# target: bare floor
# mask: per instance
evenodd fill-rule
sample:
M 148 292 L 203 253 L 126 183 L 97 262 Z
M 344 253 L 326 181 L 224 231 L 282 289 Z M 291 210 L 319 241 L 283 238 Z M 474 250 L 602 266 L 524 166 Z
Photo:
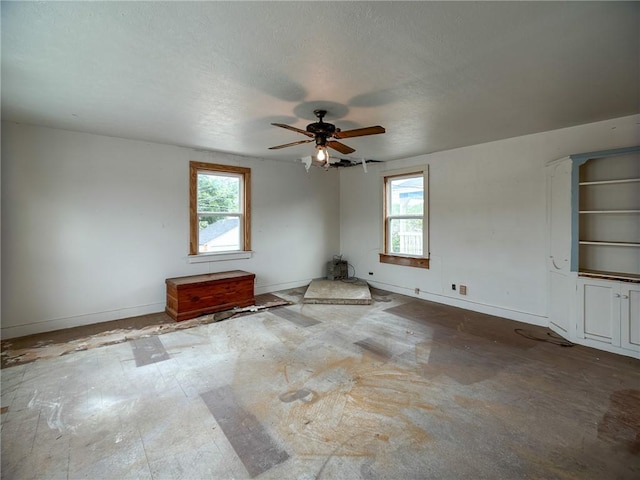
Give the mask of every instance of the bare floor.
M 372 289 L 371 305 L 302 304 L 303 288 L 276 293 L 293 304 L 156 335 L 138 336 L 127 341 L 10 366 L 2 370 L 2 479 L 54 478 L 75 479 L 216 479 L 239 478 L 292 479 L 398 479 L 421 478 L 446 479 L 593 479 L 640 479 L 640 361 L 578 346 L 568 346 L 545 329 Z

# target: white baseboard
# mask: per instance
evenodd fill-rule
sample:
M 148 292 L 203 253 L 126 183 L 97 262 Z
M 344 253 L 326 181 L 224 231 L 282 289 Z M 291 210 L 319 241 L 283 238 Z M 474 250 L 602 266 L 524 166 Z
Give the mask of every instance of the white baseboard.
M 130 307 L 114 310 L 54 319 L 31 323 L 13 326 L 3 326 L 0 330 L 2 339 L 7 339 L 70 328 L 88 325 L 143 315 L 163 312 L 165 309 L 165 303 L 155 303 L 153 304 Z M 255 289 L 255 294 L 271 293 L 276 291 L 307 286 L 311 281 L 311 279 L 290 282 L 256 286 Z
M 147 305 L 129 307 L 121 309 L 62 318 L 15 326 L 1 327 L 2 339 L 6 339 L 69 328 L 87 325 L 137 316 L 156 313 L 164 311 L 165 303 L 155 303 Z M 412 289 L 394 286 L 379 282 L 367 280 L 372 286 L 388 291 L 478 312 L 488 314 L 539 326 L 548 326 L 548 317 L 465 300 L 460 300 L 442 295 L 432 294 L 425 292 L 415 295 Z M 297 288 L 308 285 L 313 279 L 307 279 L 298 281 L 255 286 L 255 294 L 270 293 L 293 288 Z
M 157 303 L 147 305 L 128 307 L 121 309 L 75 316 L 71 317 L 61 318 L 14 326 L 1 327 L 2 339 L 8 339 L 69 328 L 99 323 L 131 317 L 156 313 L 164 311 L 165 307 L 165 303 Z
M 459 299 L 443 295 L 429 293 L 423 291 L 416 295 L 413 289 L 367 280 L 368 283 L 374 287 L 412 297 L 435 302 L 477 312 L 517 321 L 533 325 L 547 327 L 548 325 L 548 317 L 546 316 L 529 313 L 497 306 L 480 303 L 468 300 Z

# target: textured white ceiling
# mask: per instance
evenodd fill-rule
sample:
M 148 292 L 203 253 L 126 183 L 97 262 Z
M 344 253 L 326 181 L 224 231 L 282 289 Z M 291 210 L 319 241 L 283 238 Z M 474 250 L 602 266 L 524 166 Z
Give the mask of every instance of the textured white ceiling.
M 310 144 L 274 151 L 267 147 L 304 139 L 302 135 L 269 125 L 275 121 L 303 128 L 313 120 L 313 108 L 324 107 L 329 111 L 327 118 L 343 130 L 381 124 L 388 130 L 384 135 L 348 139 L 343 142 L 358 150 L 351 157 L 389 160 L 617 117 L 640 112 L 640 2 L 66 2 L 2 2 L 2 116 L 4 120 L 271 158 L 294 159 L 312 153 Z

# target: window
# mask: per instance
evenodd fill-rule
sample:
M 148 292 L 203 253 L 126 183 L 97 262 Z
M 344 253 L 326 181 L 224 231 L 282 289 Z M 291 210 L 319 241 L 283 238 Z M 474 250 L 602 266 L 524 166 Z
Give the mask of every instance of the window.
M 240 167 L 194 162 L 190 162 L 190 255 L 242 252 L 250 250 L 250 169 Z
M 429 268 L 428 227 L 428 167 L 404 171 L 385 172 L 383 179 L 384 198 L 383 241 L 383 251 L 380 255 L 380 262 L 385 263 L 425 268 Z

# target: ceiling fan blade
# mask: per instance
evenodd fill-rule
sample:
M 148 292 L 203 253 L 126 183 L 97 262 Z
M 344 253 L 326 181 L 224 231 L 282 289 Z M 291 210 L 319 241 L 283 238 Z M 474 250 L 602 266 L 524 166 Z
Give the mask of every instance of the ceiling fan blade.
M 386 130 L 381 126 L 372 126 L 368 127 L 337 132 L 332 136 L 339 139 L 370 135 L 380 134 L 385 133 Z
M 283 148 L 297 145 L 307 143 L 314 141 L 313 139 L 308 139 L 310 140 L 303 140 L 290 143 L 272 147 L 269 147 L 269 149 L 279 149 Z
M 327 146 L 341 153 L 345 154 L 349 154 L 355 152 L 355 149 L 352 148 L 346 145 L 336 141 L 327 141 Z
M 314 134 L 311 133 L 306 131 L 289 125 L 278 123 L 271 123 L 272 125 L 287 129 L 293 131 L 303 134 L 309 137 L 314 137 Z

